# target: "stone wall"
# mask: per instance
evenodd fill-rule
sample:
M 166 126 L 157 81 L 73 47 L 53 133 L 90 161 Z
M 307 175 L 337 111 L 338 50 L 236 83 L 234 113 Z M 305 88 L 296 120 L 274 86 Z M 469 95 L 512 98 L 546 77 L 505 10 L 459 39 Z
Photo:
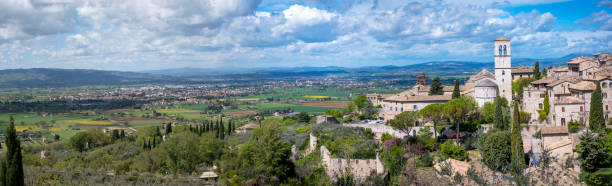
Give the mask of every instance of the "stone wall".
M 361 182 L 365 180 L 372 172 L 374 172 L 380 175 L 384 173 L 384 165 L 377 154 L 376 159 L 351 159 L 331 158 L 330 151 L 324 146 L 320 146 L 322 159 L 322 164 L 325 165 L 326 172 L 330 179 L 335 180 L 343 175 L 347 171 L 353 174 L 356 181 Z

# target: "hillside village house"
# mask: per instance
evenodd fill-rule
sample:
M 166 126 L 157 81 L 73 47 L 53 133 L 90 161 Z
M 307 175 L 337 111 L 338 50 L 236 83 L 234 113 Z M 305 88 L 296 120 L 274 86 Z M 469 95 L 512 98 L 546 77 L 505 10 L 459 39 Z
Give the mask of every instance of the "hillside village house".
M 550 111 L 544 123 L 559 126 L 565 126 L 571 121 L 578 121 L 588 126 L 591 95 L 596 88 L 596 83 L 600 83 L 602 94 L 605 120 L 608 121 L 610 114 L 610 105 L 612 105 L 612 100 L 608 95 L 612 93 L 612 89 L 610 85 L 612 82 L 611 76 L 612 72 L 612 58 L 609 53 L 600 53 L 592 57 L 580 57 L 572 59 L 567 63 L 567 67 L 556 67 L 549 69 L 547 77 L 541 79 L 533 82 L 527 87 L 524 87 L 523 110 L 532 114 L 532 119 L 531 123 L 538 123 L 539 110 L 543 109 L 543 104 L 546 92 L 549 94 Z
M 474 97 L 479 106 L 485 105 L 483 103 L 492 102 L 496 96 L 502 96 L 508 100 L 512 100 L 512 81 L 521 78 L 533 77 L 533 67 L 523 66 L 513 68 L 511 65 L 511 53 L 510 38 L 501 37 L 494 40 L 494 59 L 495 63 L 494 74 L 485 69 L 470 77 L 466 83 L 459 88 L 462 95 Z M 387 120 L 392 119 L 398 114 L 404 111 L 413 111 L 421 109 L 429 104 L 438 103 L 443 103 L 451 99 L 454 86 L 443 86 L 443 95 L 428 95 L 430 87 L 421 83 L 406 91 L 396 94 L 385 95 L 377 94 L 371 94 L 367 95 L 368 99 L 376 106 L 380 105 L 382 108 L 380 112 L 380 116 Z

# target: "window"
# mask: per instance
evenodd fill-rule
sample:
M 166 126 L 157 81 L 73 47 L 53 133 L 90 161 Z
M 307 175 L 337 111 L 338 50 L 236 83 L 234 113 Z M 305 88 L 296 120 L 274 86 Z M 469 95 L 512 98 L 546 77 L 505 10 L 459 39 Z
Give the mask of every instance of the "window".
M 580 112 L 583 112 L 583 106 L 580 106 Z
M 562 107 L 562 112 L 565 112 L 565 107 Z
M 602 93 L 602 97 L 605 99 L 607 99 L 607 93 Z
M 610 110 L 609 109 L 607 104 L 606 107 L 606 111 Z
M 561 122 L 562 126 L 565 126 L 566 122 L 565 124 L 565 118 L 561 118 Z
M 545 98 L 546 95 L 543 93 L 541 93 L 540 96 L 540 98 Z
M 502 70 L 502 75 L 505 75 L 505 70 Z
M 500 55 L 501 57 L 502 53 L 502 47 L 503 46 L 499 45 L 499 50 L 498 55 Z
M 603 82 L 605 83 L 602 83 L 601 87 L 604 88 L 608 87 L 607 86 L 607 83 Z
M 402 108 L 401 106 L 400 111 L 403 112 L 403 107 Z
M 539 109 L 543 109 L 543 104 L 541 103 L 539 103 Z
M 506 55 L 507 55 L 507 49 L 505 44 L 503 47 L 503 54 Z
M 417 110 L 418 108 L 418 106 L 417 105 L 413 105 L 413 110 Z

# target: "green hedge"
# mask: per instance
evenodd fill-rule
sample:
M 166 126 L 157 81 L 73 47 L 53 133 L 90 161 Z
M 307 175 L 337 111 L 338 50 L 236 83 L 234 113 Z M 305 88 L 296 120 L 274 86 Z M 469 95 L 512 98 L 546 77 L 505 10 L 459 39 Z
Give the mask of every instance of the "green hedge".
M 584 172 L 580 174 L 580 178 L 585 181 L 586 184 L 590 186 L 595 186 L 612 185 L 612 168 L 601 168 L 597 171 L 592 173 Z

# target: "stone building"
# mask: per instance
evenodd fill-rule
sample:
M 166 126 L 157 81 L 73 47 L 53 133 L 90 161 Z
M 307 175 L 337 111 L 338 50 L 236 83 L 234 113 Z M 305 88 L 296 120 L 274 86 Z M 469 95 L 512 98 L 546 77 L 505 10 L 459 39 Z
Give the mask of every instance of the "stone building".
M 511 53 L 510 38 L 501 37 L 494 40 L 493 46 L 495 65 L 494 74 L 485 69 L 470 77 L 460 88 L 461 95 L 473 97 L 480 107 L 485 103 L 492 102 L 497 95 L 503 97 L 508 100 L 512 100 L 512 81 L 521 78 L 533 77 L 533 67 L 522 66 L 513 68 L 511 65 Z M 371 94 L 367 95 L 368 99 L 376 106 L 381 105 L 380 116 L 386 119 L 392 119 L 398 114 L 405 111 L 416 111 L 430 104 L 437 103 L 443 103 L 450 100 L 454 87 L 452 86 L 443 86 L 443 95 L 428 95 L 430 86 L 419 83 L 409 90 L 396 94 L 387 95 L 375 94 Z
M 596 89 L 596 83 L 600 83 L 602 90 L 602 94 L 604 110 L 604 116 L 607 122 L 610 115 L 610 105 L 612 105 L 612 99 L 608 98 L 608 94 L 612 93 L 612 89 L 610 87 L 612 71 L 612 58 L 609 53 L 601 53 L 591 57 L 578 57 L 567 62 L 567 67 L 555 67 L 548 70 L 547 76 L 539 80 L 532 82 L 529 86 L 524 88 L 523 106 L 523 110 L 531 114 L 532 123 L 540 123 L 538 110 L 544 109 L 543 101 L 548 92 L 550 106 L 548 115 L 542 123 L 563 126 L 572 121 L 577 121 L 587 125 L 589 117 L 591 96 L 592 92 Z

